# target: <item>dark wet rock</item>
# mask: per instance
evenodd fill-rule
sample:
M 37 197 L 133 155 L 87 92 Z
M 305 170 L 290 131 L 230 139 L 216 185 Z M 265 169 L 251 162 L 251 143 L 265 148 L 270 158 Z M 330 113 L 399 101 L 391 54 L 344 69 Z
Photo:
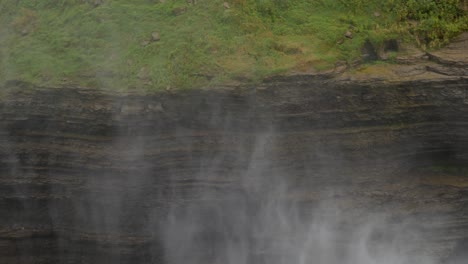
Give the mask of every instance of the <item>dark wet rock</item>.
M 385 40 L 383 44 L 383 51 L 386 52 L 396 52 L 400 50 L 399 45 L 400 47 L 398 40 L 396 39 L 388 39 L 390 40 Z
M 377 50 L 378 58 L 384 60 L 390 59 L 389 58 L 392 53 L 395 54 L 400 50 L 400 45 L 398 40 L 396 39 L 387 39 L 389 40 L 385 40 L 376 50 Z
M 151 221 L 164 218 L 172 203 L 181 206 L 190 201 L 197 201 L 200 188 L 213 188 L 203 202 L 239 199 L 240 178 L 249 161 L 236 155 L 236 148 L 245 148 L 246 154 L 253 150 L 251 145 L 257 134 L 275 130 L 275 146 L 267 175 L 288 171 L 288 177 L 298 184 L 291 196 L 302 204 L 306 213 L 308 205 L 326 197 L 320 190 L 339 185 L 344 191 L 333 199 L 347 205 L 342 209 L 345 215 L 361 210 L 382 210 L 396 218 L 413 214 L 424 215 L 418 226 L 425 230 L 424 244 L 414 243 L 414 250 L 429 249 L 438 256 L 449 256 L 459 241 L 467 239 L 468 187 L 460 177 L 460 185 L 448 188 L 446 178 L 427 173 L 417 174 L 412 170 L 446 162 L 467 163 L 468 106 L 465 102 L 465 90 L 468 80 L 444 78 L 392 83 L 381 81 L 353 82 L 309 76 L 290 76 L 268 80 L 251 91 L 249 87 L 119 96 L 99 91 L 76 88 L 48 89 L 22 86 L 19 82 L 3 88 L 11 91 L 0 100 L 0 121 L 2 137 L 0 141 L 0 213 L 10 217 L 0 219 L 0 251 L 9 253 L 0 257 L 5 264 L 27 251 L 31 259 L 23 258 L 21 263 L 34 263 L 38 258 L 47 263 L 59 263 L 56 252 L 62 252 L 60 256 L 70 260 L 86 258 L 88 263 L 143 263 L 148 260 L 163 264 L 160 235 L 148 236 L 146 215 L 151 214 Z M 209 170 L 211 165 L 203 162 L 205 155 L 225 157 L 216 168 L 223 170 L 210 179 L 193 178 L 199 170 Z M 93 214 L 118 212 L 119 225 L 110 220 L 102 228 L 79 210 L 91 208 Z M 114 209 L 115 194 L 121 194 L 126 197 Z M 143 146 L 144 152 L 132 157 L 135 146 Z M 145 184 L 127 185 L 142 176 Z M 435 218 L 438 214 L 450 215 L 448 218 Z M 13 169 L 16 173 L 16 178 L 10 176 Z
M 361 53 L 362 59 L 364 62 L 374 61 L 379 59 L 376 48 L 375 47 L 370 41 L 366 41 L 361 49 Z

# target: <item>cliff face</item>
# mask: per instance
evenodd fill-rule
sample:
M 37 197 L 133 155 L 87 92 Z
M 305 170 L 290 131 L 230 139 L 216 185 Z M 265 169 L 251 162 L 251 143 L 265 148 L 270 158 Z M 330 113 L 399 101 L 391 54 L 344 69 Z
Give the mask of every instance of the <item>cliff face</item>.
M 323 223 L 322 217 L 329 228 L 343 234 L 320 239 L 338 247 L 336 251 L 349 258 L 348 245 L 363 239 L 353 232 L 364 223 L 373 223 L 364 241 L 367 249 L 380 242 L 391 252 L 400 241 L 407 252 L 439 261 L 454 261 L 462 259 L 468 238 L 468 179 L 464 165 L 468 160 L 468 80 L 463 74 L 437 75 L 426 66 L 424 76 L 404 81 L 373 79 L 367 81 L 319 76 L 296 76 L 272 79 L 258 86 L 159 93 L 145 96 L 128 94 L 123 96 L 83 88 L 49 89 L 11 82 L 4 87 L 0 107 L 0 257 L 0 263 L 181 263 L 190 258 L 195 263 L 215 262 L 228 259 L 233 263 L 295 263 L 301 252 L 315 252 L 320 246 L 305 247 L 304 229 L 315 234 L 309 223 Z
M 323 201 L 334 201 L 350 222 L 359 218 L 347 217 L 357 212 L 385 212 L 394 217 L 425 215 L 418 228 L 427 228 L 428 237 L 424 239 L 432 251 L 448 257 L 457 244 L 467 240 L 468 179 L 462 175 L 426 170 L 428 166 L 457 166 L 467 161 L 468 103 L 466 96 L 467 79 L 389 84 L 341 84 L 328 80 L 293 78 L 285 80 L 275 80 L 258 89 L 195 91 L 147 96 L 117 97 L 86 89 L 42 89 L 12 85 L 2 100 L 1 183 L 1 233 L 2 263 L 54 262 L 85 263 L 110 262 L 114 260 L 161 263 L 165 255 L 161 226 L 173 212 L 193 205 L 222 204 L 234 208 L 231 217 L 250 206 L 238 205 L 248 200 L 264 199 L 255 188 L 267 191 L 268 182 L 287 185 L 282 199 L 297 204 L 301 211 L 307 212 Z M 198 220 L 207 221 L 211 217 L 197 215 Z M 247 188 L 254 188 L 249 194 L 245 194 Z

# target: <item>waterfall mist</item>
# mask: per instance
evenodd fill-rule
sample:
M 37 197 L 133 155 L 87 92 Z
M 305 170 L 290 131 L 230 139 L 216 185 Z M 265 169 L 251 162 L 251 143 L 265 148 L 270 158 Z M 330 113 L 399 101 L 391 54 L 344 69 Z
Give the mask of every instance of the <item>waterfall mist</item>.
M 247 158 L 243 168 L 237 176 L 238 189 L 232 192 L 212 192 L 216 187 L 215 179 L 223 178 L 221 167 L 230 167 L 225 164 L 228 159 L 223 155 L 210 157 L 203 169 L 197 172 L 196 181 L 198 185 L 211 180 L 212 186 L 200 186 L 198 190 L 190 194 L 196 197 L 172 206 L 166 219 L 160 227 L 163 231 L 163 241 L 165 256 L 168 263 L 223 263 L 236 264 L 259 263 L 295 263 L 299 264 L 316 263 L 385 264 L 434 263 L 432 259 L 421 251 L 417 252 L 415 244 L 422 244 L 423 234 L 418 228 L 418 219 L 400 219 L 392 224 L 391 215 L 386 213 L 385 204 L 377 210 L 366 210 L 362 208 L 347 208 L 338 203 L 347 203 L 340 196 L 351 188 L 360 188 L 348 181 L 349 187 L 320 182 L 320 177 L 342 177 L 333 173 L 334 169 L 323 167 L 318 169 L 308 168 L 304 171 L 302 183 L 295 182 L 298 176 L 288 172 L 288 167 L 278 166 L 278 157 L 275 158 L 276 134 L 272 131 L 256 134 L 248 148 L 242 148 L 231 145 L 235 154 L 233 160 Z M 304 169 L 309 161 L 304 159 Z M 340 166 L 339 161 L 335 160 L 335 166 Z M 321 151 L 313 148 L 309 151 Z
M 96 96 L 85 89 L 73 94 L 43 91 L 25 101 L 53 100 L 63 111 L 39 107 L 33 115 L 23 102 L 7 99 L 3 107 L 4 121 L 14 115 L 14 121 L 1 122 L 2 146 L 1 156 L 3 191 L 0 210 L 14 212 L 2 218 L 1 246 L 15 249 L 5 257 L 7 263 L 29 262 L 36 258 L 46 263 L 143 263 L 312 264 L 419 264 L 461 263 L 465 259 L 463 236 L 459 223 L 463 221 L 463 189 L 445 184 L 435 184 L 419 168 L 448 157 L 445 153 L 427 155 L 425 142 L 411 136 L 379 148 L 380 139 L 395 139 L 392 131 L 379 135 L 377 130 L 330 129 L 334 116 L 322 122 L 296 121 L 292 118 L 283 119 L 271 109 L 261 108 L 265 99 L 233 94 L 213 93 L 170 95 L 112 97 L 107 95 Z M 97 110 L 76 112 L 74 105 L 87 105 Z M 400 153 L 417 153 L 402 158 Z

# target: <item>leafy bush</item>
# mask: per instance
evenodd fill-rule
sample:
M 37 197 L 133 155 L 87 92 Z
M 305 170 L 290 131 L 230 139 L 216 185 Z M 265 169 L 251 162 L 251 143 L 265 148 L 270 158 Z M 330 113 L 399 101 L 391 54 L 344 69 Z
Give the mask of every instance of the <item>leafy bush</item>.
M 449 42 L 450 39 L 459 33 L 468 30 L 468 20 L 464 10 L 461 9 L 461 4 L 460 0 L 446 0 L 442 1 L 438 0 L 399 0 L 390 5 L 390 9 L 401 14 L 400 20 L 405 21 L 412 20 L 416 22 L 412 29 L 417 40 L 421 46 L 430 48 L 439 47 Z

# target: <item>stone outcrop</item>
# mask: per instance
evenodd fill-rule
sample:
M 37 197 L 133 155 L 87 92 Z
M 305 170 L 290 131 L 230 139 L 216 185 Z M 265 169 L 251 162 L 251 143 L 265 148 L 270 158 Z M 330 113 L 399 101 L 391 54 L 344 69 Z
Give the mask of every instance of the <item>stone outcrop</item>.
M 343 213 L 338 225 L 343 233 L 352 232 L 353 226 L 371 216 L 385 214 L 389 226 L 410 225 L 422 235 L 411 243 L 409 250 L 441 261 L 459 260 L 468 239 L 468 179 L 465 166 L 468 157 L 468 80 L 463 64 L 448 55 L 453 46 L 447 50 L 431 53 L 426 66 L 410 64 L 380 71 L 378 67 L 353 74 L 345 73 L 338 76 L 297 75 L 272 78 L 259 85 L 148 94 L 114 94 L 83 88 L 49 89 L 18 82 L 7 83 L 2 89 L 0 108 L 0 256 L 0 263 L 178 263 L 178 258 L 191 258 L 194 262 L 213 261 L 213 252 L 204 252 L 202 248 L 218 249 L 229 236 L 237 233 L 254 234 L 257 229 L 266 230 L 261 215 L 263 206 L 274 200 L 283 211 L 293 207 L 303 219 L 313 219 L 309 215 L 324 204 L 332 204 Z M 262 242 L 289 239 L 281 235 L 280 224 L 270 228 L 279 232 L 274 237 L 254 237 L 245 242 L 251 249 L 246 258 L 248 263 L 280 261 Z M 183 246 L 193 246 L 192 255 L 182 255 Z M 167 237 L 180 232 L 181 240 L 167 242 Z M 189 229 L 201 221 L 208 229 Z M 427 65 L 439 66 L 450 73 L 435 71 Z M 340 243 L 350 243 L 345 236 Z
M 453 42 L 443 49 L 429 53 L 430 59 L 438 63 L 438 66 L 431 67 L 433 71 L 446 75 L 451 75 L 464 76 L 468 75 L 468 31 L 458 37 Z

